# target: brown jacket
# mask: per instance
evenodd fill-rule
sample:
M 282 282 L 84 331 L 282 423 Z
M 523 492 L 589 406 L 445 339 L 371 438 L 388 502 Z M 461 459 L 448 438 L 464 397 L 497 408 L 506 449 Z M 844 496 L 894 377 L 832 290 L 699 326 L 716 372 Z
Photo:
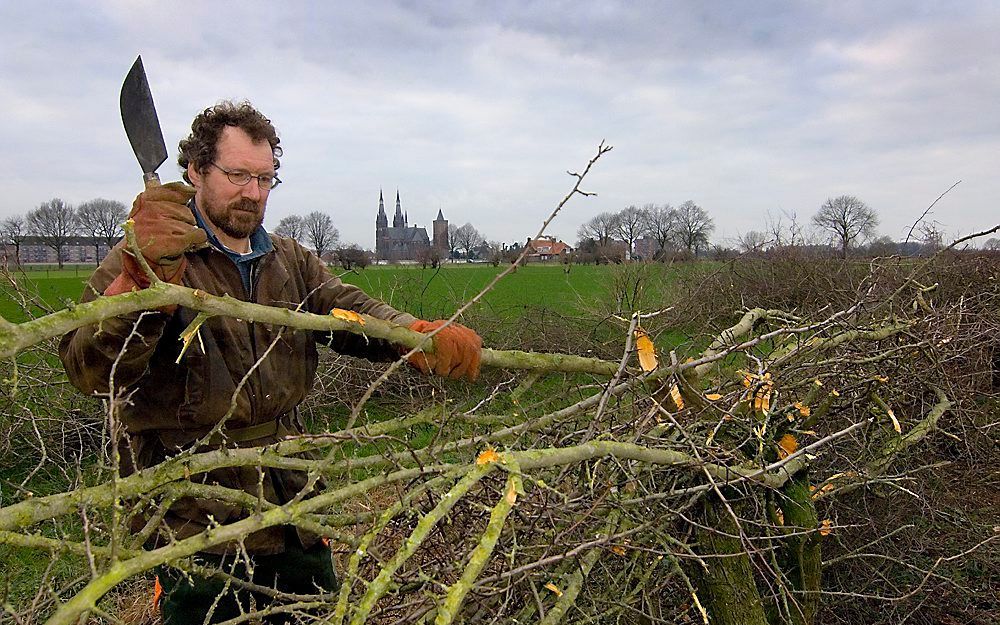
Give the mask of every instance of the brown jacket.
M 318 362 L 317 342 L 329 345 L 338 352 L 384 361 L 399 357 L 397 349 L 387 343 L 352 334 L 300 331 L 223 317 L 210 317 L 178 364 L 174 364 L 181 350 L 180 332 L 194 319 L 196 312 L 179 306 L 173 315 L 156 312 L 123 316 L 67 333 L 60 344 L 60 354 L 71 382 L 85 394 L 108 393 L 114 362 L 114 385 L 133 393 L 120 411 L 128 433 L 121 450 L 124 473 L 156 464 L 201 437 L 223 418 L 235 399 L 235 410 L 225 426 L 229 429 L 241 429 L 280 420 L 297 432 L 302 430 L 294 411 L 313 385 Z M 270 234 L 274 249 L 257 262 L 252 300 L 258 303 L 325 314 L 333 308 L 346 309 L 407 325 L 415 320 L 332 276 L 320 260 L 293 240 Z M 213 294 L 250 300 L 235 264 L 217 248 L 209 247 L 187 255 L 189 261 L 183 284 Z M 221 525 L 245 517 L 244 511 L 223 502 L 184 498 L 173 506 L 165 521 L 179 539 L 195 534 L 204 529 L 209 514 Z M 277 504 L 291 499 L 304 483 L 304 476 L 297 472 L 265 469 L 264 497 Z M 95 300 L 121 271 L 121 247 L 116 247 L 91 277 L 81 301 Z M 256 467 L 216 470 L 202 477 L 204 482 L 242 488 L 256 496 L 259 482 Z M 251 535 L 244 543 L 249 552 L 276 553 L 284 550 L 286 530 L 277 526 Z M 238 393 L 236 388 L 258 359 L 262 359 Z M 281 433 L 247 443 L 259 445 L 275 441 Z M 316 538 L 300 532 L 300 539 L 308 546 Z M 134 328 L 138 335 L 128 339 Z

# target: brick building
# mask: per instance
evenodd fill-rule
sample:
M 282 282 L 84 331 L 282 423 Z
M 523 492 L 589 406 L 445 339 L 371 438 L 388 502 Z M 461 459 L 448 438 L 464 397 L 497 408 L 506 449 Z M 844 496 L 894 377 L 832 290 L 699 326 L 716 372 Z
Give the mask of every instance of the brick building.
M 59 262 L 54 248 L 44 243 L 43 237 L 33 236 L 27 236 L 22 239 L 19 246 L 6 242 L 0 248 L 0 260 L 8 265 L 25 264 L 54 264 Z M 106 256 L 110 249 L 104 239 L 87 236 L 76 236 L 67 238 L 66 244 L 62 248 L 62 263 L 92 263 L 96 265 Z M 19 258 L 14 257 L 19 254 Z

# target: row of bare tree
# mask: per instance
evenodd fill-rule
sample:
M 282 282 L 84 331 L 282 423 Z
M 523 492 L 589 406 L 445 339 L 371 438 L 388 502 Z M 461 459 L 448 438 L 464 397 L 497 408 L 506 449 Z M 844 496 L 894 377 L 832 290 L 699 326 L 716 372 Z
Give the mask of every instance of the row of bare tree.
M 121 225 L 127 217 L 128 210 L 121 201 L 98 198 L 74 206 L 59 198 L 54 198 L 23 215 L 17 214 L 0 221 L 0 244 L 13 247 L 13 257 L 20 260 L 20 247 L 32 237 L 36 237 L 38 241 L 54 250 L 61 268 L 65 259 L 64 250 L 74 237 L 85 236 L 92 238 L 97 261 L 101 261 L 101 249 L 109 250 L 122 235 Z
M 639 240 L 645 238 L 652 240 L 651 255 L 657 256 L 670 249 L 682 249 L 693 255 L 706 248 L 715 226 L 707 211 L 693 201 L 689 200 L 679 206 L 647 204 L 640 208 L 633 204 L 616 213 L 602 212 L 583 224 L 578 230 L 578 249 L 584 252 L 600 253 L 623 245 L 626 258 L 645 255 L 637 253 L 636 245 Z
M 714 222 L 705 209 L 689 199 L 679 206 L 650 204 L 639 207 L 631 205 L 618 212 L 602 212 L 584 223 L 578 230 L 578 248 L 580 252 L 600 256 L 648 259 L 683 253 L 693 257 L 709 249 L 711 236 L 715 229 Z M 842 195 L 827 199 L 811 219 L 813 234 L 808 233 L 805 226 L 799 222 L 794 212 L 783 212 L 778 217 L 769 216 L 764 230 L 751 230 L 739 235 L 735 243 L 740 253 L 754 253 L 776 248 L 807 246 L 835 247 L 841 257 L 845 258 L 864 243 L 872 242 L 881 250 L 896 249 L 896 244 L 888 237 L 876 238 L 879 219 L 875 210 L 854 195 Z M 923 244 L 931 244 L 935 250 L 942 247 L 943 233 L 935 224 L 923 223 L 917 233 L 916 240 Z

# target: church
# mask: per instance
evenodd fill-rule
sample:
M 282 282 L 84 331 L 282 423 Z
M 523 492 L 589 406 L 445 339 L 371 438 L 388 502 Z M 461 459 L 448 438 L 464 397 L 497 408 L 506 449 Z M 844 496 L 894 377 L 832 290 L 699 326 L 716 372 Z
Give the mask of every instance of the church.
M 383 194 L 380 190 L 378 211 L 376 221 L 376 259 L 391 262 L 407 260 L 417 260 L 422 252 L 433 248 L 439 251 L 443 259 L 449 253 L 448 234 L 448 221 L 444 218 L 440 209 L 432 225 L 433 231 L 433 241 L 429 238 L 425 227 L 408 226 L 408 215 L 402 211 L 399 194 L 397 189 L 395 211 L 391 228 L 384 208 Z

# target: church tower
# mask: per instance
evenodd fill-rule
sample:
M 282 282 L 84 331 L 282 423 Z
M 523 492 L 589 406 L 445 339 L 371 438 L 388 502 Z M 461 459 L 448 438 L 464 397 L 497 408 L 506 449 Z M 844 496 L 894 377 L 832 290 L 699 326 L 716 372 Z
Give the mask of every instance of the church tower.
M 395 212 L 393 222 L 393 228 L 397 228 L 400 227 L 405 228 L 407 224 L 406 225 L 406 220 L 402 213 L 399 194 L 397 189 Z
M 380 188 L 379 206 L 376 221 L 376 259 L 383 259 L 388 250 L 388 231 L 388 223 L 387 216 L 384 209 L 384 204 L 382 191 Z
M 440 208 L 437 217 L 433 222 L 433 247 L 446 255 L 450 251 L 448 225 L 448 221 L 443 216 Z

